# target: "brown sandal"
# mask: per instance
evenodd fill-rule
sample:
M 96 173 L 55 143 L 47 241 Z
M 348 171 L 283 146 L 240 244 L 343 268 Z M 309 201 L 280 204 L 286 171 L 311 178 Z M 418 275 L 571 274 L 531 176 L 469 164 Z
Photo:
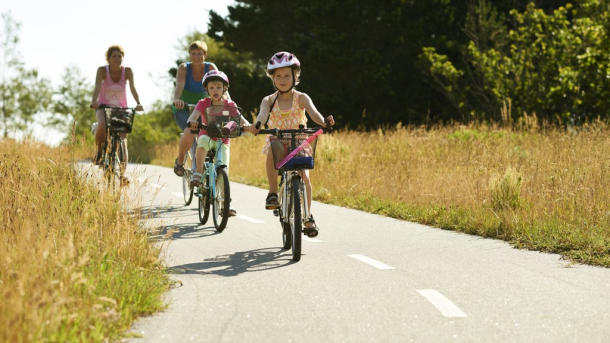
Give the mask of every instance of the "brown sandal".
M 179 165 L 178 162 L 178 161 L 176 158 L 174 168 L 174 172 L 177 176 L 182 177 L 184 176 L 185 170 L 183 165 Z

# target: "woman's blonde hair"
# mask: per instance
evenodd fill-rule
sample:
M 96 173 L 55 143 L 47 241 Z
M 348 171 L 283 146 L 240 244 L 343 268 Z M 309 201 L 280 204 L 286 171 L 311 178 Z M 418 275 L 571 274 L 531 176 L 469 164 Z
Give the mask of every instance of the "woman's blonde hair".
M 109 58 L 110 60 L 110 57 L 114 51 L 119 51 L 124 58 L 124 54 L 125 56 L 124 50 L 121 46 L 117 45 L 113 45 L 109 47 L 106 53 L 106 60 L 109 64 L 110 63 Z

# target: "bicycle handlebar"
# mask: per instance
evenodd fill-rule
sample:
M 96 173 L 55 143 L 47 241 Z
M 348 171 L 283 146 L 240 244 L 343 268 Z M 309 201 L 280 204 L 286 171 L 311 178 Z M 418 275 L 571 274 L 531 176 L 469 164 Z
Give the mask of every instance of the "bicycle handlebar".
M 190 130 L 192 134 L 196 134 L 201 130 L 208 130 L 208 126 L 200 122 L 197 122 L 197 125 L 194 127 L 189 124 L 192 123 L 188 121 L 187 126 Z M 220 129 L 223 133 L 223 135 L 229 135 L 231 131 L 233 131 L 238 128 L 236 127 L 229 127 L 225 126 Z M 244 126 L 240 126 L 242 127 L 239 127 L 240 131 L 239 135 L 241 136 L 244 132 L 243 131 Z M 229 130 L 228 132 L 222 131 L 226 129 Z M 226 124 L 229 125 L 231 124 Z
M 279 136 L 280 134 L 297 133 L 307 133 L 312 134 L 316 132 L 320 129 L 322 129 L 324 133 L 329 133 L 333 131 L 332 125 L 327 128 L 320 127 L 312 128 L 305 128 L 304 125 L 300 125 L 298 129 L 281 129 L 277 128 L 273 129 L 260 129 L 258 133 L 266 134 L 270 134 L 275 136 Z M 255 129 L 259 129 L 261 124 L 259 121 L 255 125 Z
M 136 107 L 126 107 L 116 106 L 104 104 L 99 104 L 97 109 L 109 109 L 126 110 L 130 110 L 134 112 L 136 111 Z M 90 105 L 90 108 L 94 108 L 94 107 Z

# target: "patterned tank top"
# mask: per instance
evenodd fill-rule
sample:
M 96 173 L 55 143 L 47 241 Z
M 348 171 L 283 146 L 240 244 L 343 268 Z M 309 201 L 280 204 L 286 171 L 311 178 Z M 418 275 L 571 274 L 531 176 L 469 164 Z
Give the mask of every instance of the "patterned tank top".
M 300 92 L 293 90 L 293 98 L 291 108 L 287 110 L 281 110 L 277 100 L 270 112 L 267 124 L 268 128 L 291 129 L 297 129 L 301 125 L 307 126 L 307 118 L 305 113 L 305 109 L 300 106 L 299 101 Z M 262 152 L 263 154 L 267 154 L 270 143 L 270 134 L 266 139 Z M 272 94 L 271 99 L 275 99 L 278 93 L 277 91 L 276 93 Z
M 118 82 L 114 82 L 111 77 L 108 64 L 105 68 L 106 70 L 106 76 L 102 83 L 100 92 L 98 98 L 98 103 L 103 104 L 123 107 L 127 107 L 126 86 L 125 68 L 121 66 L 121 77 Z

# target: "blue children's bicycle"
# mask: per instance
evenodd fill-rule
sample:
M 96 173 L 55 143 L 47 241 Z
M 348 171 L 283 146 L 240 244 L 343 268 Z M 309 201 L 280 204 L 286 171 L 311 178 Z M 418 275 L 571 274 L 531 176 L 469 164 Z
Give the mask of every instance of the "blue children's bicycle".
M 195 131 L 191 126 L 191 133 L 198 133 L 200 129 L 207 130 L 207 136 L 216 140 L 217 147 L 208 150 L 204 162 L 204 168 L 201 179 L 200 184 L 194 188 L 194 194 L 198 199 L 199 207 L 198 205 L 199 219 L 201 224 L 205 224 L 209 218 L 211 206 L 214 225 L 217 231 L 221 232 L 225 229 L 229 217 L 231 197 L 230 196 L 230 187 L 227 167 L 223 158 L 223 147 L 225 144 L 224 140 L 228 138 L 235 138 L 240 136 L 242 132 L 241 123 L 241 117 L 242 109 L 234 106 L 212 106 L 207 108 L 205 113 L 207 125 L 199 123 Z

